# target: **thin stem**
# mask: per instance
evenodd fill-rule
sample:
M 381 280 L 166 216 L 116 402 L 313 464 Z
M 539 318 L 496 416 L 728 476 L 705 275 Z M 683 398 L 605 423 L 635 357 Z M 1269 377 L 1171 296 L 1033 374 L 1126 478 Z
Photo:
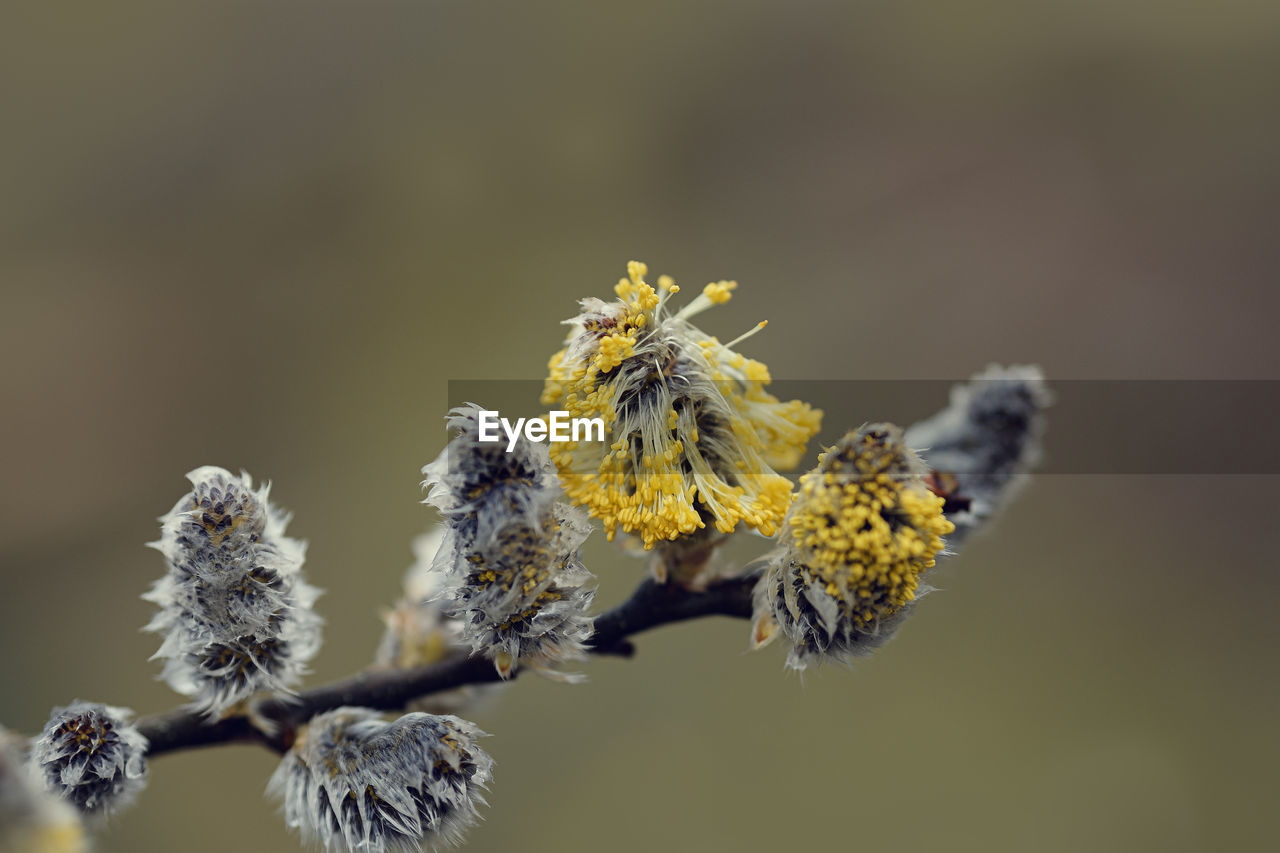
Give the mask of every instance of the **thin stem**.
M 152 757 L 173 751 L 229 743 L 254 743 L 282 753 L 292 745 L 298 727 L 320 712 L 347 705 L 397 711 L 415 699 L 467 685 L 500 681 L 493 663 L 485 657 L 460 657 L 413 669 L 370 668 L 346 678 L 287 697 L 269 697 L 255 701 L 246 710 L 212 721 L 185 707 L 140 719 L 137 726 L 150 743 L 148 755 Z M 628 656 L 635 651 L 628 638 L 661 625 L 715 615 L 749 619 L 751 615 L 751 594 L 760 573 L 756 571 L 718 581 L 703 591 L 688 591 L 674 584 L 659 584 L 646 579 L 624 603 L 596 617 L 589 650 L 594 654 Z

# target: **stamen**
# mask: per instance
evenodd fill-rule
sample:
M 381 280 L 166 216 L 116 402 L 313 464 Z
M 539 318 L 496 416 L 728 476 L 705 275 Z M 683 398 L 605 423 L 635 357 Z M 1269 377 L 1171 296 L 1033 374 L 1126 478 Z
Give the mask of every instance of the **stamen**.
M 731 349 L 738 344 L 754 335 L 765 328 L 768 324 L 768 320 L 763 320 L 750 330 L 724 345 L 727 348 Z

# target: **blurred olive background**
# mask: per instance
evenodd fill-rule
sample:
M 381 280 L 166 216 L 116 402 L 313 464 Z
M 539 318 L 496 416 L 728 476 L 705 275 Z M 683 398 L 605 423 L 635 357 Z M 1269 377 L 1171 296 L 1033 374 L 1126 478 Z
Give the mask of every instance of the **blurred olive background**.
M 51 707 L 80 696 L 153 713 L 177 703 L 148 660 L 159 640 L 138 632 L 152 611 L 138 596 L 164 569 L 145 547 L 196 465 L 217 464 L 274 480 L 273 498 L 293 510 L 328 629 L 311 684 L 364 666 L 380 638 L 379 607 L 396 597 L 412 538 L 434 519 L 420 501 L 418 468 L 441 449 L 448 379 L 538 378 L 580 296 L 606 296 L 632 257 L 689 285 L 736 277 L 739 295 L 700 324 L 726 341 L 765 317 L 771 326 L 743 348 L 787 378 L 961 378 L 992 361 L 1041 363 L 1053 378 L 1280 378 L 1275 339 L 1280 178 L 1280 5 L 1257 2 L 663 2 L 418 2 L 6 4 L 0 34 L 0 393 L 4 484 L 0 518 L 0 721 L 37 732 Z M 499 765 L 486 822 L 470 835 L 470 851 L 758 851 L 833 846 L 891 851 L 1187 851 L 1261 848 L 1275 842 L 1280 761 L 1273 477 L 1040 476 L 994 528 L 936 571 L 939 586 L 895 641 L 856 669 L 784 674 L 780 648 L 746 656 L 747 624 L 711 619 L 643 636 L 635 661 L 591 661 L 589 685 L 571 688 L 528 677 L 475 716 Z M 262 792 L 273 756 L 241 746 L 157 758 L 143 800 L 101 832 L 99 850 L 276 851 L 298 849 Z M 620 599 L 643 573 L 597 534 L 587 548 L 606 605 Z M 1203 454 L 1232 441 L 1232 424 L 1205 411 Z M 765 543 L 746 538 L 733 553 L 746 560 Z

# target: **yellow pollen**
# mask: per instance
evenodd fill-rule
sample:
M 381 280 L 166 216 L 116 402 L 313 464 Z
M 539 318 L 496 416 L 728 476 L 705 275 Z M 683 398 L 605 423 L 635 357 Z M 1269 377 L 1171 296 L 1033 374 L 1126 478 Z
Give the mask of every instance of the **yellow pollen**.
M 859 448 L 846 441 L 823 456 L 819 468 L 801 477 L 798 498 L 785 528 L 807 583 L 820 583 L 858 628 L 872 628 L 876 620 L 892 615 L 915 598 L 919 576 L 934 564 L 936 555 L 944 548 L 942 537 L 955 529 L 942 513 L 943 499 L 926 490 L 917 476 L 883 474 L 883 468 L 901 458 L 904 448 L 873 444 Z
M 765 389 L 770 377 L 765 365 L 745 358 L 689 325 L 686 319 L 706 307 L 727 302 L 736 282 L 711 283 L 678 315 L 664 314 L 662 301 L 680 290 L 669 276 L 659 276 L 656 289 L 643 281 L 648 267 L 633 261 L 614 289 L 619 301 L 585 312 L 561 350 L 549 361 L 543 404 L 567 410 L 570 417 L 603 418 L 607 433 L 605 443 L 554 443 L 548 447 L 568 497 L 601 521 L 610 540 L 620 530 L 638 535 L 646 549 L 710 525 L 729 533 L 742 524 L 768 536 L 775 534 L 792 500 L 792 484 L 773 467 L 794 467 L 803 458 L 807 442 L 819 429 L 821 413 L 800 401 L 781 402 Z
M 714 304 L 723 304 L 728 302 L 731 297 L 731 293 L 737 286 L 737 281 L 722 281 L 708 284 L 704 287 L 703 294 Z

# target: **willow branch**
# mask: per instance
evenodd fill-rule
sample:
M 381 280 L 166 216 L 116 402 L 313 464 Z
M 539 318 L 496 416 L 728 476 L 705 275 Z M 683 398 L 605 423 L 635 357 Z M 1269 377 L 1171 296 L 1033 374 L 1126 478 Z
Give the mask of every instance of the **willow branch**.
M 252 743 L 283 753 L 293 742 L 297 728 L 316 714 L 342 706 L 358 706 L 390 711 L 402 709 L 414 699 L 468 685 L 500 681 L 493 663 L 485 657 L 459 657 L 413 669 L 370 668 L 346 678 L 287 697 L 270 697 L 255 701 L 246 710 L 212 721 L 186 707 L 139 719 L 138 728 L 149 741 L 149 757 L 179 750 L 230 743 Z M 689 591 L 672 584 L 658 584 L 650 580 L 643 581 L 625 602 L 596 617 L 589 650 L 594 654 L 629 656 L 634 650 L 628 638 L 661 625 L 715 615 L 746 619 L 751 617 L 751 593 L 759 575 L 758 571 L 721 580 L 702 591 Z

